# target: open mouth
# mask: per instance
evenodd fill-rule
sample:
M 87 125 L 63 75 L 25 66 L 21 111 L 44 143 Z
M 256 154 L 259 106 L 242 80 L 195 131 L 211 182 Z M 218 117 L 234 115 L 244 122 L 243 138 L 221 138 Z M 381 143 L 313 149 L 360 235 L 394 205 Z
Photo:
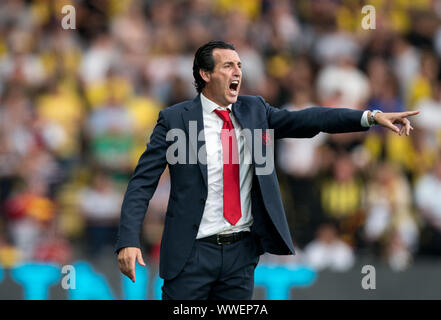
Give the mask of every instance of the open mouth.
M 239 81 L 237 80 L 233 80 L 230 84 L 229 88 L 230 90 L 233 94 L 237 94 L 238 92 L 239 85 Z

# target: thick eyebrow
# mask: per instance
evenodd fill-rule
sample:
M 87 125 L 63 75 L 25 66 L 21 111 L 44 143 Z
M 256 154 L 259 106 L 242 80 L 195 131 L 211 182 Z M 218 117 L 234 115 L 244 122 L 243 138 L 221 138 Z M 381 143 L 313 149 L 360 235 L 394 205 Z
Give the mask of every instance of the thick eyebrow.
M 226 65 L 232 65 L 236 64 L 232 61 L 227 61 L 223 63 L 224 67 Z M 242 65 L 241 61 L 238 61 L 237 64 L 240 68 Z

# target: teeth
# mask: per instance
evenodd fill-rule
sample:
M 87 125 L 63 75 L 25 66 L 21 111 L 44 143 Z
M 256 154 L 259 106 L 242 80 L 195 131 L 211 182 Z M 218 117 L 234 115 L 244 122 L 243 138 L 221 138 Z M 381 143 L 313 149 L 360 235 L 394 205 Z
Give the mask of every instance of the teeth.
M 239 84 L 239 81 L 238 80 L 234 80 L 233 79 L 232 84 Z

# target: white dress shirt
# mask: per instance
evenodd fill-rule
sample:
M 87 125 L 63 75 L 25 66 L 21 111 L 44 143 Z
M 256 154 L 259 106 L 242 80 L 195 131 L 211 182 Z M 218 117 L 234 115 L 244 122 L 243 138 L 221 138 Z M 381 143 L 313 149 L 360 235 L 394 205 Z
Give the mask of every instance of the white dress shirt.
M 240 161 L 239 166 L 240 195 L 241 209 L 242 217 L 233 227 L 223 216 L 223 158 L 221 138 L 220 134 L 223 124 L 223 120 L 213 111 L 216 109 L 225 110 L 227 107 L 232 112 L 232 105 L 223 108 L 207 98 L 201 92 L 200 96 L 203 112 L 204 131 L 207 156 L 207 172 L 208 192 L 204 210 L 196 239 L 198 239 L 220 233 L 226 234 L 232 232 L 249 231 L 253 221 L 251 210 L 251 192 L 253 172 L 253 165 L 248 161 Z M 249 150 L 241 136 L 242 129 L 232 113 L 230 112 L 230 118 L 234 126 L 239 152 L 239 159 L 250 159 L 251 155 Z

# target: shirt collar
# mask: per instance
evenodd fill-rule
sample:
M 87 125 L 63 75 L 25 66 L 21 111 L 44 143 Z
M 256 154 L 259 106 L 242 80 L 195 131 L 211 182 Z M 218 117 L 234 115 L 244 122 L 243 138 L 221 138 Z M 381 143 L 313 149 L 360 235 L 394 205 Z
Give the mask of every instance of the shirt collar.
M 226 107 L 222 107 L 218 105 L 217 104 L 206 97 L 201 93 L 200 92 L 200 96 L 202 107 L 207 113 L 210 113 L 217 109 L 225 110 L 226 108 L 230 110 L 230 113 L 232 110 L 232 104 L 231 104 Z

